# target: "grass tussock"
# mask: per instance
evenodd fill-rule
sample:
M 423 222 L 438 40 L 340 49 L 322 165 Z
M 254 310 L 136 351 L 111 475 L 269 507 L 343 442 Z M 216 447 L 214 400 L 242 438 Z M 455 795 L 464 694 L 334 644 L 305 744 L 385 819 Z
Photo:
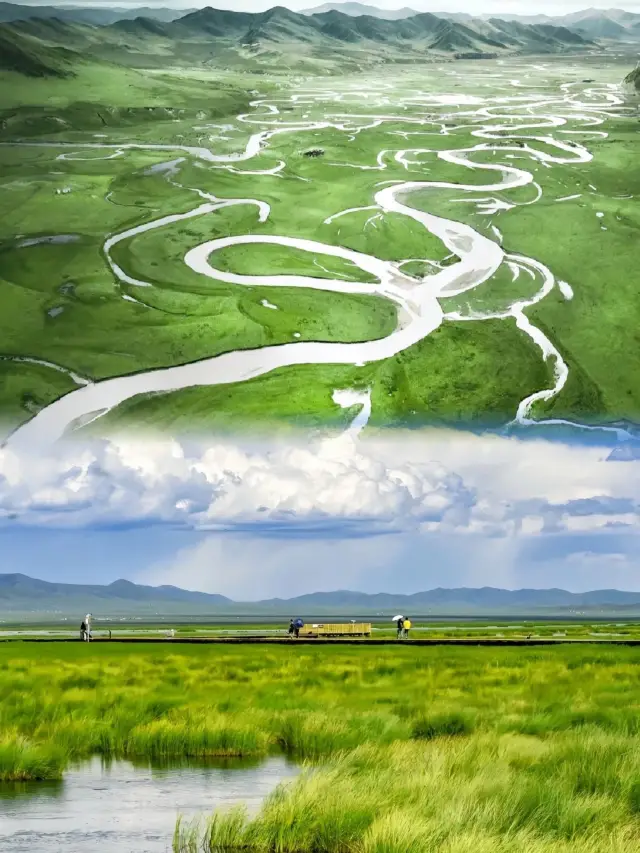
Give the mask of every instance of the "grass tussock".
M 34 744 L 27 739 L 15 733 L 5 733 L 0 738 L 0 782 L 8 782 L 38 780 L 50 780 L 61 779 L 67 760 L 67 755 L 60 747 L 49 744 Z
M 592 853 L 637 851 L 638 823 L 637 802 L 640 755 L 625 748 L 624 739 L 595 731 L 581 740 L 573 733 L 564 734 L 557 742 L 543 746 L 520 736 L 488 734 L 468 738 L 396 743 L 383 747 L 370 744 L 332 758 L 316 770 L 307 770 L 294 782 L 272 794 L 257 817 L 251 820 L 239 809 L 212 816 L 205 828 L 182 827 L 174 840 L 174 849 L 180 853 L 202 848 L 213 853 L 236 850 L 278 853 L 460 853 L 523 851 L 527 853 Z M 585 770 L 595 749 L 601 758 L 614 758 L 613 768 L 600 777 L 601 764 L 597 761 L 585 785 Z
M 266 755 L 269 747 L 269 740 L 266 733 L 252 728 L 248 725 L 229 720 L 222 715 L 202 721 L 182 721 L 170 719 L 159 719 L 135 728 L 128 737 L 126 747 L 127 754 L 155 758 L 185 756 L 190 757 L 202 756 L 237 757 Z

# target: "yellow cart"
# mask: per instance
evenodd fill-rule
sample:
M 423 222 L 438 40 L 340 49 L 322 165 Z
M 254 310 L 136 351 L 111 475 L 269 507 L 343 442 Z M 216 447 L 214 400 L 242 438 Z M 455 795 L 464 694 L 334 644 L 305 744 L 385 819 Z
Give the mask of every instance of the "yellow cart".
M 305 624 L 299 631 L 299 637 L 355 637 L 359 636 L 366 637 L 371 635 L 371 623 L 315 623 L 313 624 Z

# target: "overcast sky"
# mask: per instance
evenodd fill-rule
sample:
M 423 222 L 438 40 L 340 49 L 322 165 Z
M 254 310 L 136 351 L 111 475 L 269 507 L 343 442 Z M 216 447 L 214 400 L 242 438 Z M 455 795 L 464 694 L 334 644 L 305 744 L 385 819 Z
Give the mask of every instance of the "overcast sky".
M 561 15 L 587 8 L 612 8 L 607 2 L 590 2 L 547 0 L 501 0 L 454 0 L 427 2 L 423 0 L 412 2 L 405 0 L 385 0 L 385 2 L 369 3 L 364 4 L 390 9 L 408 7 L 416 10 L 436 13 L 443 10 L 450 12 L 459 11 L 472 14 L 505 13 L 529 15 L 538 14 Z M 195 8 L 210 6 L 216 8 L 255 12 L 262 11 L 277 5 L 285 5 L 288 9 L 303 10 L 321 5 L 324 0 L 294 0 L 284 3 L 273 0 L 216 0 L 216 2 L 192 2 L 192 0 L 141 0 L 134 2 L 124 0 L 94 0 L 56 3 L 51 0 L 22 0 L 30 5 L 67 5 L 105 7 L 131 7 L 144 6 L 148 7 Z M 640 2 L 628 1 L 615 4 L 615 8 L 640 12 Z
M 339 588 L 407 593 L 439 586 L 564 587 L 574 591 L 606 587 L 640 590 L 640 450 L 628 442 L 612 454 L 611 447 L 438 431 L 358 441 L 346 436 L 285 443 L 241 444 L 229 439 L 198 445 L 173 442 L 145 443 L 122 440 L 64 447 L 36 459 L 0 449 L 0 542 L 3 572 L 19 571 L 49 580 L 108 583 L 120 577 L 152 584 L 168 583 L 249 600 Z

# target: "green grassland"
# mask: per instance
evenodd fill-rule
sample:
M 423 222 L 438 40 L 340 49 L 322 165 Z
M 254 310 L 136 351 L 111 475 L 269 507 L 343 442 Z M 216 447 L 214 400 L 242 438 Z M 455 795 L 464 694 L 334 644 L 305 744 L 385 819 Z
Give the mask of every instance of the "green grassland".
M 373 412 L 370 425 L 383 428 L 403 425 L 420 426 L 427 423 L 451 426 L 470 424 L 481 427 L 501 425 L 509 412 L 515 411 L 520 398 L 542 386 L 548 377 L 546 367 L 514 325 L 500 321 L 486 321 L 473 328 L 467 323 L 447 323 L 427 338 L 392 359 L 362 367 L 308 366 L 275 370 L 266 376 L 244 382 L 209 388 L 196 387 L 172 394 L 141 396 L 119 407 L 93 426 L 98 433 L 125 426 L 149 432 L 171 428 L 188 432 L 200 429 L 214 430 L 267 429 L 346 424 L 354 415 L 333 402 L 332 395 L 336 388 L 371 389 Z
M 259 94 L 279 104 L 285 121 L 319 121 L 339 115 L 348 129 L 323 128 L 277 134 L 259 155 L 228 170 L 175 151 L 0 146 L 0 325 L 3 355 L 38 358 L 97 379 L 193 361 L 238 348 L 253 348 L 293 341 L 362 341 L 387 336 L 396 324 L 395 305 L 373 296 L 231 285 L 192 272 L 183 262 L 185 251 L 203 241 L 236 234 L 287 235 L 342 246 L 394 262 L 409 260 L 403 271 L 420 278 L 453 261 L 444 245 L 417 223 L 399 215 L 362 210 L 325 222 L 343 209 L 370 206 L 381 182 L 422 179 L 483 184 L 489 174 L 438 160 L 437 151 L 474 146 L 473 121 L 449 107 L 443 135 L 437 107 L 425 125 L 406 125 L 405 118 L 424 118 L 424 107 L 385 105 L 382 110 L 398 119 L 351 134 L 348 130 L 381 108 L 362 102 L 315 103 L 287 101 L 300 79 L 287 72 L 259 77 L 228 70 L 140 70 L 83 63 L 72 79 L 32 79 L 4 73 L 0 139 L 113 144 L 132 142 L 207 146 L 221 154 L 242 150 L 249 133 L 268 128 L 273 115 L 248 103 Z M 633 161 L 637 119 L 612 116 L 606 123 L 607 140 L 583 137 L 594 158 L 589 163 L 546 167 L 519 153 L 474 152 L 473 161 L 518 165 L 519 157 L 543 190 L 537 204 L 532 186 L 496 195 L 517 207 L 488 216 L 463 192 L 431 190 L 411 195 L 410 205 L 466 223 L 495 240 L 498 227 L 507 251 L 537 259 L 572 286 L 575 298 L 567 302 L 557 289 L 526 313 L 549 335 L 569 365 L 569 381 L 559 397 L 535 409 L 536 416 L 554 415 L 594 422 L 640 418 L 640 393 L 632 380 L 638 370 L 633 240 L 636 226 L 635 191 Z M 336 386 L 372 388 L 374 425 L 409 423 L 501 425 L 513 418 L 519 400 L 550 383 L 550 367 L 510 319 L 446 323 L 428 338 L 394 358 L 376 365 L 285 368 L 240 386 L 194 388 L 165 395 L 132 399 L 91 428 L 100 431 L 125 424 L 155 430 L 345 423 L 345 415 L 330 398 Z M 213 267 L 243 274 L 298 274 L 366 281 L 366 273 L 336 258 L 266 244 L 227 248 L 210 259 Z M 7 361 L 0 376 L 0 411 L 12 427 L 72 385 L 71 379 L 51 369 Z M 421 89 L 485 95 L 517 92 L 503 81 L 486 84 L 487 63 L 456 63 L 457 78 L 445 67 L 428 66 L 419 80 L 411 70 L 397 72 L 393 82 L 399 97 Z M 195 188 L 221 199 L 259 199 L 271 205 L 269 218 L 259 223 L 256 205 L 234 206 L 166 225 L 117 243 L 110 254 L 127 274 L 152 285 L 143 289 L 117 281 L 102 251 L 107 236 L 172 213 L 186 213 L 203 203 Z M 539 284 L 523 274 L 515 282 L 505 264 L 492 279 L 471 292 L 441 302 L 446 313 L 500 312 L 535 293 Z M 604 84 L 622 76 L 616 66 L 599 66 L 586 57 L 579 68 L 564 61 L 551 62 L 540 91 L 555 92 L 562 81 L 585 72 Z M 415 145 L 431 148 L 406 169 L 394 158 L 395 152 Z M 183 157 L 172 176 L 150 170 L 154 165 Z M 277 175 L 250 174 L 283 160 L 286 165 Z M 31 245 L 29 240 L 58 234 L 69 240 Z M 305 85 L 319 90 L 337 83 L 312 77 Z M 504 72 L 505 80 L 524 71 L 518 63 Z M 236 121 L 239 112 L 251 113 L 253 125 Z M 562 131 L 579 131 L 583 125 L 570 119 Z M 304 157 L 305 150 L 322 147 L 322 157 Z M 576 193 L 581 198 L 560 203 L 556 199 Z M 554 150 L 539 140 L 537 150 Z
M 609 621 L 600 611 L 590 622 L 585 618 L 568 620 L 559 616 L 553 620 L 501 616 L 492 620 L 476 619 L 469 621 L 457 619 L 412 617 L 411 639 L 423 640 L 537 640 L 605 642 L 615 641 L 640 640 L 640 626 L 635 615 L 625 612 L 623 618 L 629 621 Z M 177 639 L 223 639 L 250 635 L 288 639 L 288 618 L 273 618 L 219 616 L 215 618 L 204 616 L 189 618 L 185 616 L 166 614 L 163 618 L 139 617 L 126 620 L 101 618 L 93 623 L 92 635 L 95 639 L 150 638 L 166 637 L 167 630 L 173 630 Z M 69 627 L 68 619 L 53 621 L 43 618 L 22 621 L 14 615 L 4 620 L 0 629 L 0 639 L 5 640 L 44 637 L 49 636 L 53 638 L 72 637 L 77 640 L 77 630 Z M 396 628 L 390 621 L 369 616 L 361 616 L 363 622 L 373 619 L 371 636 L 375 639 L 396 639 Z M 319 620 L 341 622 L 346 616 L 316 616 L 307 618 L 308 622 Z
M 217 815 L 206 829 L 206 850 L 248 849 L 286 853 L 305 851 L 407 851 L 562 851 L 628 853 L 636 849 L 639 824 L 638 787 L 640 760 L 635 744 L 638 731 L 637 651 L 627 648 L 598 647 L 516 648 L 340 648 L 178 647 L 86 645 L 0 645 L 0 779 L 60 778 L 67 763 L 93 754 L 158 759 L 173 757 L 264 756 L 277 749 L 306 764 L 301 777 L 269 798 L 257 818 Z M 199 835 L 180 825 L 175 838 L 176 850 L 192 850 Z
M 461 219 L 491 237 L 490 224 L 500 227 L 506 250 L 532 257 L 546 264 L 558 279 L 569 282 L 575 294 L 568 303 L 558 290 L 525 313 L 555 341 L 570 369 L 566 388 L 553 400 L 536 408 L 536 416 L 566 417 L 594 423 L 627 419 L 637 422 L 640 417 L 640 401 L 633 378 L 640 369 L 636 322 L 627 323 L 629 317 L 638 317 L 639 306 L 635 285 L 635 258 L 633 247 L 640 225 L 634 200 L 640 189 L 635 165 L 636 121 L 612 119 L 605 125 L 610 137 L 587 141 L 594 158 L 589 163 L 533 169 L 544 193 L 536 205 L 519 207 L 489 218 L 473 211 L 474 205 L 455 205 L 423 196 L 423 208 Z M 461 303 L 473 309 L 483 298 L 486 285 L 454 302 L 458 311 Z M 561 198 L 579 194 L 577 199 L 558 202 Z M 412 204 L 420 205 L 419 195 L 413 195 Z M 619 365 L 612 376 L 612 365 Z

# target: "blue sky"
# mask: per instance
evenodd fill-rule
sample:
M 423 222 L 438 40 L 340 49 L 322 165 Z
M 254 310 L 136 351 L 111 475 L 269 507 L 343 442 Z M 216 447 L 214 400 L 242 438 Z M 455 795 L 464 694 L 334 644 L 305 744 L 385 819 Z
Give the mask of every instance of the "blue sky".
M 385 591 L 409 593 L 439 586 L 560 587 L 576 591 L 599 588 L 640 589 L 639 535 L 612 530 L 605 533 L 485 538 L 481 536 L 413 532 L 361 538 L 261 537 L 228 533 L 205 533 L 148 527 L 113 530 L 27 530 L 15 527 L 0 533 L 4 571 L 21 571 L 46 580 L 79 583 L 108 583 L 121 577 L 152 584 L 165 583 L 224 594 L 239 600 L 292 596 L 312 591 L 348 588 L 371 592 Z
M 611 461 L 611 446 L 428 430 L 360 439 L 347 435 L 249 444 L 227 438 L 200 443 L 114 441 L 64 445 L 50 453 L 26 458 L 6 449 L 0 452 L 0 540 L 4 572 L 19 571 L 49 580 L 108 583 L 120 577 L 152 584 L 169 583 L 246 600 L 341 588 L 375 591 L 411 592 L 438 586 L 564 587 L 575 591 L 606 587 L 640 590 L 640 459 L 625 451 L 623 461 Z

